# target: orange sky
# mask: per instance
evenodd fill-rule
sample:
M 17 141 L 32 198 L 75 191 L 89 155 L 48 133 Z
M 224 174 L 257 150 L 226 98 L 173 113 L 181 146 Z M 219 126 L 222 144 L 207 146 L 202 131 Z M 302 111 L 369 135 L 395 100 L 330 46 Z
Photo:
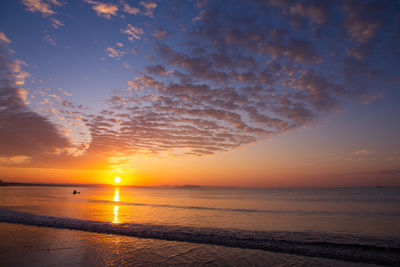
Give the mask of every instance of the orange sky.
M 91 183 L 112 184 L 116 176 L 122 177 L 121 185 L 130 185 L 149 186 L 156 185 L 177 185 L 194 184 L 220 186 L 260 187 L 293 186 L 374 186 L 378 185 L 387 186 L 398 186 L 399 176 L 395 169 L 395 160 L 376 159 L 374 155 L 361 150 L 342 154 L 328 153 L 312 149 L 306 150 L 307 144 L 293 146 L 294 139 L 302 137 L 295 134 L 280 137 L 275 140 L 267 140 L 259 144 L 215 155 L 199 157 L 161 157 L 138 155 L 134 155 L 121 165 L 112 164 L 98 169 L 64 169 L 38 168 L 0 167 L 3 180 L 23 182 L 66 183 Z M 308 129 L 304 134 L 315 129 Z

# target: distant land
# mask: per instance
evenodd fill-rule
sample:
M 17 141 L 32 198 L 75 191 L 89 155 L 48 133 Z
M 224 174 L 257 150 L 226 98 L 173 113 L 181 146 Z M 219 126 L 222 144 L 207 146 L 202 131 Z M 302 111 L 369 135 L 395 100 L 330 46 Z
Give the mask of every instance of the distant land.
M 208 188 L 231 189 L 237 188 L 248 189 L 254 189 L 254 187 L 223 186 L 197 185 L 167 185 L 169 184 L 157 185 L 146 186 L 136 185 L 127 185 L 105 184 L 88 184 L 66 183 L 37 183 L 15 182 L 7 182 L 0 179 L 0 186 L 33 186 L 56 187 L 105 187 L 140 188 L 166 188 L 177 189 L 197 189 Z M 350 188 L 383 188 L 392 187 L 397 188 L 400 186 L 383 186 L 378 185 L 374 186 L 339 186 L 317 187 L 300 187 L 292 186 L 284 187 L 280 186 L 266 187 L 258 187 L 258 189 L 291 189 L 301 188 L 305 189 L 322 188 L 339 188 L 343 189 Z
M 108 184 L 69 184 L 49 183 L 31 183 L 11 182 L 4 182 L 0 180 L 0 186 L 42 186 L 61 187 L 109 187 L 114 185 Z
M 177 188 L 196 189 L 205 187 L 206 186 L 198 185 L 183 185 L 179 186 L 173 185 L 148 186 L 126 185 L 104 184 L 87 184 L 65 183 L 37 183 L 15 182 L 8 182 L 1 180 L 0 181 L 0 186 L 39 186 L 60 187 L 113 187 L 117 186 L 120 187 L 126 187 L 147 188 Z

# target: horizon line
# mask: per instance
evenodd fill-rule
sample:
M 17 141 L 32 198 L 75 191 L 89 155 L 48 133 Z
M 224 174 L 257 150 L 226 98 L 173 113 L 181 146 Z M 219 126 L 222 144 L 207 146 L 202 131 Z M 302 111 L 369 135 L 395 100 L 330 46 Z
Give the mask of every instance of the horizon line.
M 345 186 L 347 185 L 339 186 L 241 186 L 219 185 L 200 185 L 196 184 L 174 185 L 169 184 L 155 185 L 123 185 L 113 184 L 79 183 L 57 183 L 31 182 L 33 183 L 25 182 L 9 182 L 0 180 L 0 186 L 33 186 L 56 187 L 125 187 L 148 188 L 173 188 L 190 189 L 213 188 L 224 188 L 259 189 L 271 189 L 304 188 L 304 189 L 311 188 L 393 188 L 400 187 L 400 185 L 379 185 L 371 186 L 355 185 Z

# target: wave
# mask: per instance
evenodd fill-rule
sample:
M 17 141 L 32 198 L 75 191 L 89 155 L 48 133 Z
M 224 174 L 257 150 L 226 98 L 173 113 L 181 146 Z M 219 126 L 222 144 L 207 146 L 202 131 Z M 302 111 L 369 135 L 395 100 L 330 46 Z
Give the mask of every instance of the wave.
M 224 212 L 232 212 L 255 213 L 267 213 L 284 214 L 307 215 L 324 215 L 328 216 L 330 215 L 335 216 L 339 215 L 358 216 L 381 216 L 400 217 L 400 213 L 380 212 L 372 212 L 364 211 L 366 212 L 348 211 L 321 211 L 315 210 L 311 211 L 303 210 L 276 210 L 254 209 L 228 208 L 224 208 L 199 206 L 186 206 L 176 205 L 162 204 L 144 203 L 140 203 L 119 201 L 117 205 L 140 206 L 144 206 L 160 208 L 190 209 L 195 210 L 200 210 Z M 82 201 L 101 203 L 110 203 L 115 205 L 115 201 L 107 200 L 84 200 Z
M 400 265 L 400 239 L 384 239 L 346 235 L 337 235 L 321 233 L 297 232 L 276 232 L 213 228 L 202 228 L 182 226 L 144 224 L 116 224 L 104 222 L 67 218 L 35 215 L 28 213 L 0 209 L 0 222 L 15 223 L 27 225 L 69 229 L 100 233 L 114 234 L 134 237 L 210 244 L 250 249 L 255 249 L 294 254 L 306 256 L 330 258 L 357 262 L 381 264 L 386 265 Z

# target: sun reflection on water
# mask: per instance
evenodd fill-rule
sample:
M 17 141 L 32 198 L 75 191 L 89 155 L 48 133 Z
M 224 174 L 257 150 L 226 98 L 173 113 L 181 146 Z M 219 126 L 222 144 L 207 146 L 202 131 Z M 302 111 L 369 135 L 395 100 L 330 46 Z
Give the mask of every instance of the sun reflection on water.
M 119 202 L 119 188 L 116 188 L 114 194 L 114 202 Z
M 120 206 L 116 205 L 115 204 L 113 212 L 114 216 L 113 223 L 119 223 L 118 215 L 119 207 Z M 120 198 L 119 200 L 119 188 L 116 188 L 114 192 L 114 202 L 119 202 Z

